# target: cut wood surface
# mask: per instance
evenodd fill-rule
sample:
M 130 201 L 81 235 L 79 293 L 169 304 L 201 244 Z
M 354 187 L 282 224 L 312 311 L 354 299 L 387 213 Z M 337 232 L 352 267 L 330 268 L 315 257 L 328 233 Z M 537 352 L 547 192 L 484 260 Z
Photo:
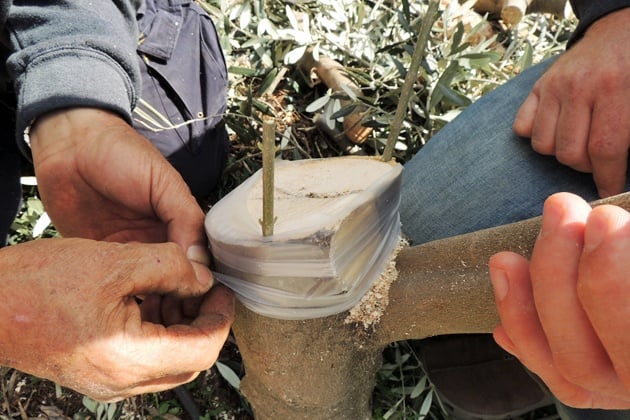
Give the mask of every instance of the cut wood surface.
M 349 202 L 356 199 L 357 195 L 382 178 L 393 168 L 390 164 L 383 164 L 376 159 L 351 157 L 338 159 L 328 159 L 324 168 L 319 160 L 305 160 L 296 165 L 278 165 L 275 180 L 275 214 L 276 218 L 275 231 L 277 237 L 289 240 L 300 240 L 302 235 L 314 235 L 319 231 L 334 229 L 343 221 L 338 218 L 328 217 L 335 214 L 344 215 Z M 257 182 L 252 185 L 246 206 L 252 218 L 257 218 L 262 212 L 261 182 Z M 326 221 L 327 225 L 320 225 L 321 221 Z M 297 236 L 293 237 L 294 232 Z

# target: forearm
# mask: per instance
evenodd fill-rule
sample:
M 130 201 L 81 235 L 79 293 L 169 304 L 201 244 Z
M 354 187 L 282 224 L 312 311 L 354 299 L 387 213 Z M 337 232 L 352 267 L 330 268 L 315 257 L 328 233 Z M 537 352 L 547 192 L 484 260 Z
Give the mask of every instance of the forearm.
M 86 2 L 78 0 L 65 0 L 39 5 L 24 6 L 12 4 L 6 23 L 12 53 L 7 62 L 9 73 L 14 81 L 17 98 L 17 136 L 39 115 L 57 109 L 69 107 L 94 107 L 112 110 L 130 121 L 130 113 L 135 103 L 140 79 L 137 67 L 135 49 L 137 42 L 137 31 L 135 19 L 135 1 L 127 0 Z
M 570 0 L 573 9 L 579 20 L 579 24 L 570 40 L 569 45 L 575 42 L 581 38 L 588 27 L 594 22 L 600 18 L 608 14 L 626 7 L 630 7 L 630 0 Z

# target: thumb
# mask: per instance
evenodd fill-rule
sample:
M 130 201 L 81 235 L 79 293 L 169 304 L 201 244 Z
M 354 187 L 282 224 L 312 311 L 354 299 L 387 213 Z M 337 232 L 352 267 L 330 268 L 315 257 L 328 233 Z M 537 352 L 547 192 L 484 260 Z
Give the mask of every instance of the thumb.
M 521 137 L 531 138 L 533 130 L 533 127 L 539 103 L 539 99 L 536 93 L 531 92 L 519 109 L 516 115 L 513 125 L 513 129 L 516 134 Z
M 167 227 L 167 241 L 176 243 L 193 260 L 205 265 L 209 265 L 209 259 L 206 246 L 207 242 L 204 229 L 204 214 L 182 177 L 159 153 L 151 164 L 157 176 L 153 178 L 157 180 L 152 186 L 152 206 L 158 219 L 162 221 Z
M 204 214 L 191 196 L 189 197 L 193 200 L 186 205 L 174 210 L 177 214 L 177 217 L 170 219 L 168 223 L 168 240 L 179 245 L 189 259 L 203 265 L 208 266 L 210 263 L 207 247 L 207 241 L 204 228 Z
M 170 242 L 155 244 L 126 244 L 136 248 L 133 271 L 130 276 L 123 276 L 118 280 L 123 282 L 122 288 L 127 296 L 154 294 L 171 294 L 181 297 L 199 296 L 207 292 L 213 284 L 212 275 L 210 271 L 206 266 L 190 261 L 178 245 Z

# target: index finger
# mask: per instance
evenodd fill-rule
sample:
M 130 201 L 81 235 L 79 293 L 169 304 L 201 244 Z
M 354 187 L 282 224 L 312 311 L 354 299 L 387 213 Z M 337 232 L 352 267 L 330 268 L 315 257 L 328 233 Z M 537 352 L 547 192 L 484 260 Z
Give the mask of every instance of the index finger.
M 604 345 L 619 377 L 625 383 L 626 389 L 630 389 L 630 358 L 627 353 L 630 346 L 630 306 L 628 300 L 630 293 L 630 283 L 627 276 L 630 271 L 630 262 L 627 256 L 630 249 L 630 214 L 619 207 L 611 206 L 599 206 L 593 210 L 588 220 L 585 235 L 585 250 L 581 263 L 581 274 L 579 282 L 579 296 L 599 337 Z
M 153 164 L 156 175 L 151 186 L 151 204 L 157 218 L 167 226 L 167 240 L 178 244 L 186 254 L 190 254 L 192 248 L 195 256 L 202 257 L 200 250 L 205 250 L 207 242 L 204 227 L 204 214 L 196 200 L 180 174 L 158 153 L 154 159 Z M 210 259 L 206 256 L 201 262 L 198 258 L 190 258 L 207 265 Z
M 532 256 L 530 269 L 534 298 L 539 317 L 551 349 L 555 366 L 562 375 L 570 381 L 587 389 L 605 389 L 606 385 L 601 382 L 610 379 L 600 372 L 610 372 L 611 368 L 610 361 L 581 305 L 577 291 L 578 268 L 582 252 L 585 222 L 591 210 L 590 206 L 579 197 L 566 193 L 552 195 L 545 203 L 543 214 L 543 224 Z

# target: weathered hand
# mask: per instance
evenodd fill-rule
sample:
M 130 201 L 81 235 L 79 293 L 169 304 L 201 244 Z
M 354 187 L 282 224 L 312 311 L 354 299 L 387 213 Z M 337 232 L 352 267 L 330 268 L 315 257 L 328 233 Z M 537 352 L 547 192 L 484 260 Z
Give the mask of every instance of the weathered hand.
M 495 340 L 543 380 L 558 399 L 568 405 L 583 408 L 630 409 L 630 304 L 630 214 L 615 206 L 599 206 L 592 210 L 582 198 L 566 193 L 560 193 L 550 197 L 545 204 L 541 232 L 536 242 L 531 262 L 516 254 L 504 252 L 491 257 L 490 268 L 501 324 L 494 331 Z
M 626 97 L 630 86 L 630 50 L 626 47 L 630 41 L 630 7 L 605 16 L 590 26 L 582 39 L 555 62 L 536 84 L 518 112 L 513 127 L 518 135 L 530 138 L 534 150 L 545 155 L 554 155 L 558 161 L 579 171 L 592 173 L 600 195 L 604 197 L 624 192 L 630 136 L 630 103 Z
M 0 365 L 8 366 L 51 380 L 102 401 L 118 400 L 135 394 L 161 391 L 191 380 L 214 363 L 227 336 L 233 317 L 233 297 L 229 289 L 216 285 L 206 294 L 213 280 L 207 268 L 192 264 L 176 244 L 121 244 L 79 239 L 44 239 L 2 249 L 0 255 Z M 140 309 L 135 296 L 171 295 L 183 298 L 197 296 L 195 310 L 189 307 L 181 323 L 166 326 L 147 319 L 160 308 Z
M 60 233 L 66 237 L 77 236 L 100 240 L 124 242 L 176 242 L 186 253 L 192 245 L 201 246 L 193 248 L 196 260 L 202 258 L 205 241 L 203 226 L 203 213 L 180 176 L 149 141 L 140 135 L 119 116 L 106 111 L 86 108 L 57 111 L 43 116 L 36 121 L 30 133 L 33 158 L 41 195 L 47 210 Z

